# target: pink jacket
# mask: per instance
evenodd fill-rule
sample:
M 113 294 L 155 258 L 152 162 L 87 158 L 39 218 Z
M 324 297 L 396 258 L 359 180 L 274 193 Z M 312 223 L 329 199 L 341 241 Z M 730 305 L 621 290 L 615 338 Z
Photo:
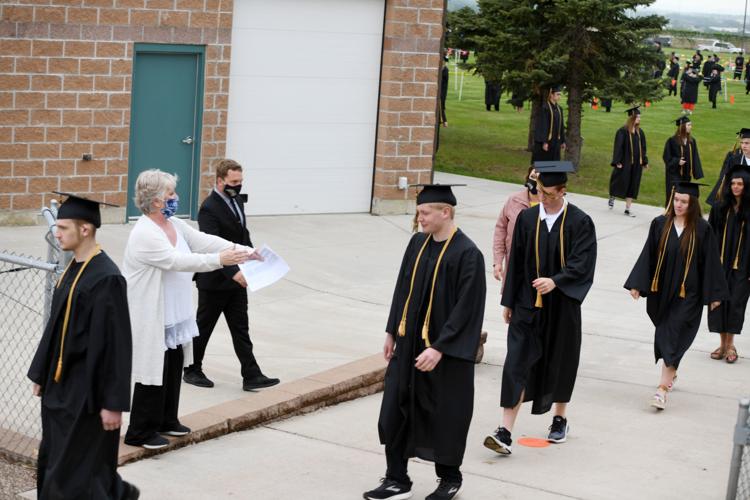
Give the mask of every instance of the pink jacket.
M 504 289 L 505 279 L 505 274 L 507 269 L 513 233 L 517 217 L 520 212 L 530 206 L 529 201 L 529 195 L 527 189 L 523 190 L 513 194 L 508 198 L 498 218 L 495 228 L 493 243 L 493 266 L 503 262 L 502 277 L 502 286 Z

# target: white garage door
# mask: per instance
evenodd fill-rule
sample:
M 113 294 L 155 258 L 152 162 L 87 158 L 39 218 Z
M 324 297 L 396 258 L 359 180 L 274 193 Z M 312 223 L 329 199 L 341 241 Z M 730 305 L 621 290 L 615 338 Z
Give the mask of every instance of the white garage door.
M 250 214 L 269 214 L 366 212 L 370 210 L 382 45 L 384 0 L 235 0 L 234 5 L 227 146 L 227 155 L 244 165 Z

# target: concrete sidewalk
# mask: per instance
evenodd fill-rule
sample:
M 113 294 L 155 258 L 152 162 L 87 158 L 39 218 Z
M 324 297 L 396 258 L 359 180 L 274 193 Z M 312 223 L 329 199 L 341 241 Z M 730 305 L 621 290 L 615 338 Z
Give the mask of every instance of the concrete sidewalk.
M 477 369 L 475 413 L 464 467 L 466 488 L 463 499 L 572 497 L 581 498 L 685 498 L 718 498 L 724 494 L 737 399 L 750 392 L 747 335 L 736 339 L 741 358 L 735 366 L 710 360 L 707 354 L 718 345 L 718 337 L 702 327 L 694 345 L 683 361 L 679 380 L 665 412 L 655 415 L 646 405 L 657 383 L 658 369 L 653 363 L 653 327 L 645 314 L 645 301 L 634 302 L 621 286 L 644 243 L 651 218 L 661 212 L 657 207 L 634 206 L 637 218 L 623 217 L 621 202 L 614 211 L 607 210 L 605 199 L 571 194 L 568 199 L 594 218 L 600 243 L 595 284 L 583 307 L 583 351 L 577 387 L 570 410 L 571 439 L 563 445 L 541 449 L 516 447 L 513 456 L 501 459 L 481 446 L 483 436 L 497 427 L 501 367 L 505 353 L 505 329 L 499 309 L 499 286 L 491 276 L 491 244 L 495 221 L 507 195 L 520 186 L 436 173 L 437 182 L 464 182 L 470 186 L 455 189 L 459 201 L 457 222 L 485 253 L 488 287 L 485 329 L 490 333 L 484 363 Z M 380 349 L 395 277 L 410 230 L 412 216 L 322 215 L 251 218 L 249 222 L 256 245 L 266 243 L 287 259 L 293 270 L 282 283 L 250 296 L 251 330 L 258 359 L 266 374 L 290 381 L 372 354 Z M 308 499 L 356 498 L 383 474 L 384 462 L 376 431 L 378 395 L 225 437 L 123 467 L 123 476 L 141 486 L 145 498 L 197 498 Z M 225 325 L 221 322 L 211 341 L 205 365 L 207 375 L 218 385 L 208 390 L 183 385 L 181 413 L 186 414 L 243 396 L 239 370 Z M 43 256 L 42 228 L 1 228 L 0 247 Z M 119 263 L 130 226 L 104 226 L 100 238 L 105 248 Z M 552 415 L 530 417 L 525 407 L 514 435 L 544 436 Z M 417 498 L 435 488 L 431 465 L 416 463 L 413 467 Z

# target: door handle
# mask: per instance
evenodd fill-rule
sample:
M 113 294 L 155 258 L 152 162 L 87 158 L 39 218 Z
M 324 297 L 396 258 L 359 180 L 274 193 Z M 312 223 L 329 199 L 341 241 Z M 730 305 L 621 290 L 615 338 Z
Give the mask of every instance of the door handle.
M 190 145 L 193 143 L 193 137 L 191 136 L 187 136 L 180 141 L 185 144 Z

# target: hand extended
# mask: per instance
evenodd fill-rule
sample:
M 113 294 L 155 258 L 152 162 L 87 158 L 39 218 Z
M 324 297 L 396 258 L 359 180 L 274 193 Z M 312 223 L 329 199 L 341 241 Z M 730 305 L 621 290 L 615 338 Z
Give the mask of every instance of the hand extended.
M 237 249 L 232 248 L 225 250 L 220 253 L 220 262 L 223 266 L 227 266 L 240 264 L 250 259 L 250 255 L 247 250 L 243 248 Z
M 238 271 L 233 277 L 232 279 L 245 289 L 248 285 L 242 272 L 243 271 Z
M 33 396 L 37 397 L 41 397 L 41 386 L 38 384 L 34 383 L 32 387 L 32 392 Z
M 680 166 L 682 166 L 686 164 L 686 160 L 684 158 L 680 158 L 679 163 Z
M 104 409 L 100 410 L 100 415 L 102 422 L 103 427 L 105 431 L 110 431 L 115 430 L 120 428 L 122 423 L 122 413 L 119 411 L 112 411 Z
M 640 298 L 640 294 L 639 290 L 635 289 L 631 289 L 630 292 L 631 297 L 635 300 L 637 300 Z
M 417 355 L 415 366 L 418 370 L 425 372 L 432 371 L 438 364 L 442 357 L 442 353 L 431 347 L 427 347 L 418 357 Z
M 713 301 L 715 302 L 711 302 L 709 306 L 709 310 L 712 311 L 716 309 L 722 303 L 719 301 Z
M 543 295 L 547 294 L 556 288 L 556 283 L 550 278 L 538 278 L 532 281 L 532 286 Z
M 389 362 L 394 353 L 395 341 L 394 337 L 390 334 L 386 332 L 386 336 L 383 348 L 384 359 Z
M 512 314 L 512 309 L 504 306 L 503 311 L 503 317 L 506 324 L 509 324 L 511 320 Z
M 493 266 L 493 275 L 496 280 L 501 281 L 502 271 L 502 264 L 497 264 Z

